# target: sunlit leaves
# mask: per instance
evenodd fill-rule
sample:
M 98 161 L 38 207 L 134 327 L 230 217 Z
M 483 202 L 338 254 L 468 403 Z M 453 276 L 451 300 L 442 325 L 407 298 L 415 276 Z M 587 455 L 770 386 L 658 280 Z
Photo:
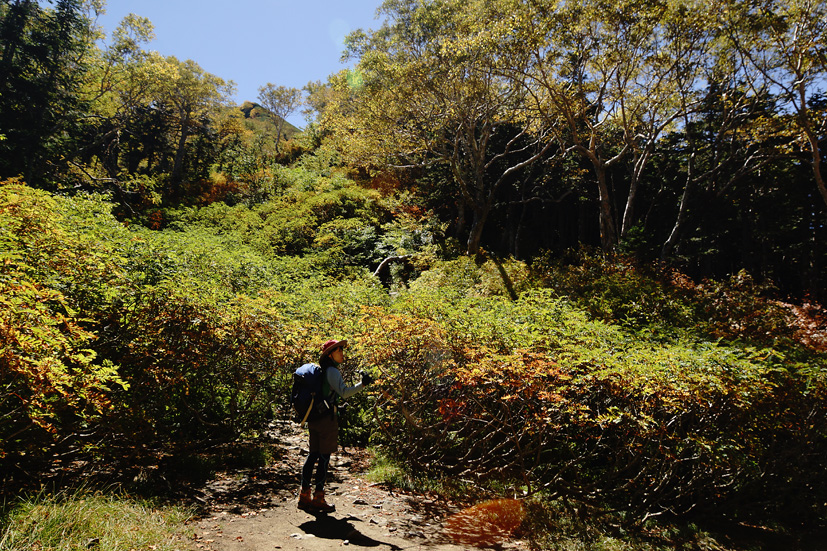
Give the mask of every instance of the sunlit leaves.
M 827 4 L 822 0 L 778 0 L 745 4 L 736 2 L 728 5 L 726 13 L 731 46 L 745 61 L 745 78 L 754 89 L 767 88 L 779 93 L 783 106 L 780 110 L 790 114 L 789 122 L 798 138 L 799 146 L 807 155 L 821 199 L 827 204 L 827 189 L 823 169 L 823 147 L 819 142 L 825 130 L 824 106 L 819 107 L 819 100 L 825 92 L 825 80 L 827 76 Z M 782 130 L 781 134 L 786 135 L 790 130 Z
M 63 227 L 65 212 L 58 203 L 46 194 L 12 182 L 4 182 L 0 187 L 0 300 L 0 411 L 0 430 L 4 443 L 0 454 L 42 444 L 42 433 L 31 434 L 33 426 L 56 434 L 66 418 L 94 416 L 110 406 L 110 390 L 125 386 L 111 361 L 99 359 L 93 349 L 96 335 L 86 327 L 89 321 L 76 307 L 82 303 L 71 300 L 66 294 L 76 292 L 81 280 L 89 276 L 102 277 L 110 268 L 93 253 L 87 252 L 77 236 Z
M 369 34 L 358 32 L 349 39 L 350 54 L 358 59 L 358 72 L 364 85 L 356 88 L 349 85 L 346 75 L 340 75 L 335 85 L 341 92 L 338 101 L 328 105 L 325 122 L 346 157 L 352 164 L 369 168 L 388 166 L 404 169 L 440 166 L 450 175 L 448 185 L 473 214 L 466 250 L 473 254 L 479 249 L 482 231 L 493 206 L 497 190 L 522 170 L 542 157 L 550 144 L 539 135 L 527 133 L 526 90 L 521 81 L 504 78 L 495 70 L 500 62 L 498 46 L 485 39 L 487 28 L 481 2 L 428 1 L 387 1 L 380 9 L 389 19 L 380 29 Z
M 256 434 L 281 404 L 295 366 L 316 359 L 320 342 L 329 337 L 351 339 L 345 378 L 358 368 L 370 371 L 377 380 L 355 403 L 364 425 L 358 429 L 418 470 L 482 485 L 506 483 L 623 508 L 634 518 L 716 504 L 749 491 L 788 487 L 792 464 L 805 485 L 823 473 L 824 373 L 816 360 L 804 368 L 792 352 L 722 345 L 674 326 L 697 323 L 698 312 L 618 259 L 598 269 L 587 257 L 569 269 L 481 257 L 420 264 L 423 275 L 389 295 L 361 265 L 343 266 L 350 258 L 364 262 L 377 251 L 384 215 L 376 196 L 334 176 L 314 178 L 307 170 L 283 169 L 284 196 L 254 207 L 219 205 L 170 213 L 164 231 L 122 227 L 110 214 L 111 205 L 99 197 L 53 197 L 13 183 L 3 187 L 0 265 L 0 328 L 5 369 L 0 404 L 9 453 L 22 450 L 26 426 L 73 437 L 78 417 L 103 435 L 132 434 L 134 442 L 170 445 Z M 747 278 L 708 289 L 706 317 L 757 327 L 774 322 Z M 389 243 L 396 247 L 420 246 L 401 237 L 416 229 L 403 225 Z M 131 443 L 113 437 L 106 452 Z M 788 459 L 796 449 L 807 462 L 801 465 Z
M 757 463 L 780 473 L 787 468 L 767 454 L 777 436 L 803 447 L 819 429 L 808 427 L 796 411 L 803 408 L 822 418 L 825 411 L 807 388 L 825 389 L 824 377 L 779 371 L 775 363 L 785 361 L 770 351 L 742 350 L 700 340 L 645 333 L 631 334 L 616 326 L 592 320 L 549 289 L 524 291 L 517 301 L 475 296 L 473 290 L 482 270 L 458 262 L 425 275 L 394 303 L 391 311 L 369 309 L 354 353 L 382 376 L 375 389 L 377 423 L 391 452 L 417 469 L 481 483 L 502 479 L 525 485 L 624 508 L 636 519 L 667 511 L 688 511 L 702 505 L 720 505 L 723 498 L 752 489 L 760 476 Z
M 270 111 L 276 118 L 277 131 L 276 146 L 277 151 L 281 134 L 281 130 L 285 119 L 295 111 L 302 104 L 302 94 L 300 90 L 283 86 L 277 86 L 271 83 L 267 83 L 266 85 L 259 88 L 259 92 L 258 99 L 262 106 Z

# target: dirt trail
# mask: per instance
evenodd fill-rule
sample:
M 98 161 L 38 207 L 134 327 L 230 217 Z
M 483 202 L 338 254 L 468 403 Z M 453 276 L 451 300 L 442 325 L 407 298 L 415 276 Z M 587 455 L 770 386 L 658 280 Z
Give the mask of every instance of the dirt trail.
M 305 457 L 305 436 L 294 426 L 282 425 L 278 437 L 284 454 L 273 466 L 250 472 L 222 473 L 200 490 L 198 499 L 203 509 L 201 517 L 189 523 L 187 532 L 192 549 L 204 551 L 235 551 L 318 550 L 345 547 L 353 549 L 459 551 L 470 547 L 453 543 L 442 531 L 442 522 L 458 511 L 458 507 L 442 500 L 420 495 L 403 494 L 369 482 L 360 476 L 368 464 L 363 450 L 346 449 L 333 456 L 326 489 L 328 502 L 336 504 L 336 511 L 328 515 L 313 516 L 296 508 L 297 472 Z M 526 548 L 521 541 L 490 542 L 490 548 L 521 550 Z

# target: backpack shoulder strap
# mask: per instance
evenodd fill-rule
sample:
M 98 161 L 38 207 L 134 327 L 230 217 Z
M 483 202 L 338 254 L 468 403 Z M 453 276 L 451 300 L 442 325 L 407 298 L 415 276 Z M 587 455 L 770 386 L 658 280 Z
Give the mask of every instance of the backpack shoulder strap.
M 332 390 L 327 377 L 327 367 L 322 367 L 322 397 L 329 397 L 332 392 Z

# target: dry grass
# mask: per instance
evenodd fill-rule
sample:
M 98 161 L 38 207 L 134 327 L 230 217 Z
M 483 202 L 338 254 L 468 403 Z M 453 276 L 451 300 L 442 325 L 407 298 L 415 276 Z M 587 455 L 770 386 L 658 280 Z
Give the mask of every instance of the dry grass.
M 90 495 L 75 495 L 39 496 L 26 500 L 13 507 L 4 518 L 0 532 L 0 551 L 67 551 L 81 549 L 94 549 L 98 551 L 141 549 L 150 549 L 154 551 L 176 551 L 183 548 L 181 531 L 189 515 L 186 510 L 176 507 L 156 507 L 150 503 L 121 497 L 98 494 Z

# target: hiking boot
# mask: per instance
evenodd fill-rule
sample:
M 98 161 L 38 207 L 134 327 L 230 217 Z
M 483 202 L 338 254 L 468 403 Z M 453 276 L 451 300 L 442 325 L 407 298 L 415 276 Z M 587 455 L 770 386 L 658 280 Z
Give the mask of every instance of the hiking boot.
M 302 510 L 307 510 L 312 509 L 311 487 L 302 488 L 299 495 L 298 508 Z
M 324 491 L 316 491 L 312 500 L 311 505 L 313 509 L 323 513 L 329 513 L 335 511 L 335 506 L 330 504 L 326 503 L 324 496 Z

